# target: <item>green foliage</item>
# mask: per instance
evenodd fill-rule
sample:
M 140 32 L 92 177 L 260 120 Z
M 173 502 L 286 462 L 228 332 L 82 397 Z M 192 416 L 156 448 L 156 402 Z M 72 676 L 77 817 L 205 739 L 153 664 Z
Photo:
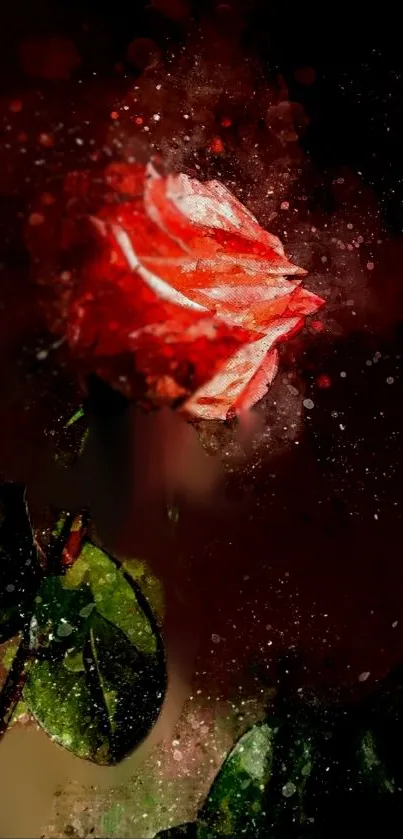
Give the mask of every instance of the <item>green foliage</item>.
M 164 655 L 157 625 L 147 604 L 136 585 L 104 551 L 86 541 L 77 561 L 64 576 L 45 579 L 39 592 L 36 611 L 31 623 L 32 634 L 36 633 L 36 644 L 41 652 L 31 667 L 24 691 L 24 699 L 37 720 L 55 740 L 79 756 L 101 764 L 116 763 L 130 753 L 147 734 L 157 718 L 164 698 L 166 679 Z
M 392 688 L 388 679 L 371 700 L 345 706 L 325 704 L 282 693 L 274 702 L 273 712 L 263 722 L 253 725 L 233 747 L 217 775 L 194 823 L 160 833 L 158 837 L 190 836 L 196 839 L 220 839 L 236 837 L 241 839 L 338 839 L 346 831 L 352 835 L 394 836 L 403 816 L 403 768 L 396 755 L 401 754 L 403 742 L 400 729 L 403 712 L 400 694 L 403 687 L 396 683 L 401 674 L 394 677 Z
M 129 558 L 121 565 L 99 547 L 85 538 L 89 522 L 85 512 L 76 517 L 62 511 L 53 529 L 52 542 L 40 561 L 25 502 L 24 489 L 13 484 L 2 484 L 0 488 L 0 644 L 20 634 L 9 655 L 8 670 L 0 695 L 0 738 L 12 721 L 28 710 L 55 741 L 79 756 L 101 764 L 114 764 L 127 756 L 149 732 L 156 720 L 165 697 L 166 683 L 165 654 L 155 614 L 161 615 L 163 610 L 161 587 L 147 572 L 145 564 Z M 78 409 L 57 435 L 55 458 L 63 467 L 71 466 L 82 453 L 88 434 L 88 408 L 104 417 L 127 409 L 128 401 L 110 391 L 97 377 L 88 381 L 89 401 L 86 409 Z M 152 608 L 143 593 L 143 587 L 149 596 Z
M 273 749 L 278 732 L 276 728 L 267 723 L 255 725 L 244 734 L 231 751 L 213 784 L 206 801 L 200 812 L 197 824 L 197 839 L 208 839 L 212 836 L 217 837 L 241 836 L 250 839 L 261 832 L 265 823 L 265 789 L 270 780 L 273 760 Z

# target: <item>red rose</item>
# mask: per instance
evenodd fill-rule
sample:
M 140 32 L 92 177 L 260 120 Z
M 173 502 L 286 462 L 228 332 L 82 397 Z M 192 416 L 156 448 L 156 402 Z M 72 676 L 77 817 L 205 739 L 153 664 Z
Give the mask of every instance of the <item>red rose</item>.
M 158 403 L 179 404 L 190 417 L 223 419 L 252 407 L 266 392 L 278 369 L 277 344 L 302 328 L 305 316 L 315 312 L 324 301 L 302 287 L 300 278 L 289 280 L 286 275 L 302 275 L 306 272 L 287 261 L 281 242 L 262 228 L 248 210 L 220 183 L 213 181 L 203 184 L 184 175 L 160 176 L 152 163 L 147 166 L 112 164 L 104 174 L 109 193 L 100 210 L 84 218 L 77 209 L 89 187 L 85 177 L 69 179 L 65 188 L 70 195 L 69 214 L 63 223 L 64 246 L 67 252 L 68 244 L 92 240 L 77 279 L 68 291 L 65 282 L 58 284 L 63 307 L 62 318 L 70 348 L 90 368 L 107 376 L 113 385 L 126 390 L 132 374 L 118 375 L 118 358 L 130 354 L 133 376 L 143 374 L 149 398 Z M 46 224 L 31 228 L 31 238 L 42 234 L 42 251 L 47 244 Z M 59 261 L 60 276 L 66 276 Z

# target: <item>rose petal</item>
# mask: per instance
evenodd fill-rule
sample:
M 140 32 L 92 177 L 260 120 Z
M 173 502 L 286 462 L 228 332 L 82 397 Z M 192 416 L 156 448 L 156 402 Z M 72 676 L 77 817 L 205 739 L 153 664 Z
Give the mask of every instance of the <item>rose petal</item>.
M 265 393 L 276 372 L 277 357 L 271 347 L 273 341 L 272 336 L 266 336 L 259 340 L 241 347 L 227 362 L 212 379 L 200 388 L 194 394 L 184 405 L 183 412 L 200 419 L 211 419 L 224 420 L 231 414 L 252 406 L 254 391 L 261 394 L 258 399 Z M 267 374 L 266 384 L 264 387 L 264 379 Z
M 142 264 L 133 247 L 130 238 L 124 229 L 118 225 L 113 225 L 112 232 L 118 245 L 122 251 L 127 261 L 128 267 L 132 270 L 137 272 L 153 292 L 161 299 L 181 306 L 199 311 L 207 311 L 206 307 L 199 304 L 184 295 L 156 274 L 150 271 Z
M 299 281 L 290 281 L 282 277 L 267 277 L 263 280 L 255 276 L 255 282 L 246 284 L 244 273 L 238 272 L 236 276 L 238 282 L 234 283 L 232 275 L 230 278 L 231 282 L 222 282 L 222 277 L 218 274 L 216 286 L 198 289 L 198 297 L 211 307 L 220 305 L 230 314 L 231 310 L 243 309 L 245 312 L 245 307 L 260 303 L 263 300 L 268 302 L 285 297 L 290 298 L 294 290 L 299 286 Z
M 324 305 L 324 300 L 317 295 L 298 285 L 294 292 L 290 297 L 288 304 L 287 310 L 289 314 L 297 314 L 302 317 L 305 317 L 315 312 Z
M 290 263 L 285 256 L 283 248 L 278 239 L 262 229 L 256 219 L 223 186 L 214 181 L 203 184 L 184 175 L 161 178 L 153 167 L 149 167 L 144 196 L 144 203 L 146 211 L 152 220 L 179 245 L 189 253 L 196 252 L 200 258 L 215 254 L 220 250 L 237 258 L 243 253 L 264 257 L 270 265 L 270 273 L 288 274 L 305 272 Z
M 279 355 L 277 349 L 273 347 L 267 354 L 262 363 L 236 400 L 232 408 L 233 414 L 240 414 L 247 411 L 265 396 L 278 371 L 279 361 Z
M 260 302 L 253 304 L 240 313 L 238 317 L 232 316 L 230 321 L 246 329 L 259 332 L 265 332 L 271 329 L 273 324 L 279 318 L 285 321 L 286 319 L 303 318 L 317 311 L 324 302 L 320 298 L 295 284 L 290 294 L 278 295 L 271 300 L 262 298 Z
M 202 386 L 185 404 L 184 410 L 192 416 L 207 419 L 225 419 L 235 413 L 239 413 L 251 407 L 265 394 L 277 371 L 277 354 L 271 355 L 277 343 L 296 334 L 303 327 L 304 319 L 298 312 L 297 302 L 303 307 L 310 305 L 315 312 L 318 307 L 318 299 L 323 304 L 323 300 L 307 292 L 295 302 L 295 314 L 273 320 L 265 336 L 240 348 L 207 384 Z
M 272 250 L 280 256 L 284 257 L 284 248 L 279 239 L 261 228 L 256 218 L 230 192 L 226 187 L 217 181 L 210 181 L 204 184 L 183 174 L 176 176 L 168 176 L 166 190 L 166 200 L 173 203 L 177 210 L 190 222 L 198 227 L 212 228 L 240 235 L 244 238 L 260 243 Z

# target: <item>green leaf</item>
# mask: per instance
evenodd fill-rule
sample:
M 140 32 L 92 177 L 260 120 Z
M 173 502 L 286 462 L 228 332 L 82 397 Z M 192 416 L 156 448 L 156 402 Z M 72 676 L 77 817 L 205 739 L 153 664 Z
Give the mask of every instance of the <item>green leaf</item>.
M 89 618 L 95 606 L 93 595 L 90 587 L 87 582 L 75 589 L 65 588 L 65 577 L 47 577 L 42 582 L 35 598 L 35 612 L 30 623 L 31 648 L 43 650 L 48 649 L 52 657 L 60 657 L 67 649 L 78 648 L 82 647 L 89 630 Z
M 166 686 L 166 674 L 164 654 L 157 624 L 139 588 L 107 554 L 87 541 L 76 563 L 62 577 L 48 578 L 40 589 L 33 629 L 37 633 L 38 659 L 32 665 L 24 691 L 24 699 L 37 720 L 56 741 L 79 756 L 101 764 L 117 763 L 131 752 L 149 732 L 161 709 Z
M 67 467 L 72 466 L 77 459 L 83 452 L 88 436 L 88 419 L 83 408 L 79 407 L 75 412 L 59 431 L 57 435 L 55 456 L 55 460 L 62 466 Z
M 271 776 L 273 757 L 273 747 L 277 733 L 276 729 L 266 722 L 254 725 L 239 740 L 231 751 L 213 784 L 199 815 L 197 826 L 197 839 L 215 839 L 219 837 L 242 837 L 246 839 L 266 836 L 265 827 L 265 790 Z
M 70 427 L 81 419 L 85 416 L 85 413 L 82 407 L 80 407 L 65 424 L 64 428 L 68 428 Z
M 367 730 L 360 735 L 357 751 L 357 755 L 362 783 L 366 785 L 370 790 L 377 795 L 389 795 L 395 792 L 396 785 L 393 777 L 388 775 L 386 768 L 381 759 L 373 731 Z
M 25 488 L 12 483 L 0 484 L 0 644 L 18 632 L 29 618 L 34 597 L 40 580 L 41 572 L 25 498 Z
M 122 558 L 122 566 L 124 570 L 133 581 L 138 584 L 148 601 L 159 622 L 163 620 L 164 614 L 164 591 L 163 586 L 158 577 L 154 575 L 145 561 L 140 559 L 128 559 Z
M 107 553 L 87 540 L 84 545 L 78 559 L 62 579 L 64 588 L 68 590 L 74 590 L 86 583 L 91 591 L 93 600 L 99 613 L 122 630 L 133 644 L 142 652 L 149 655 L 156 655 L 160 643 L 158 634 L 154 630 L 155 621 L 150 621 L 148 603 L 141 595 L 141 589 L 126 571 L 126 568 L 116 564 Z M 144 603 L 146 610 L 138 605 L 135 591 Z

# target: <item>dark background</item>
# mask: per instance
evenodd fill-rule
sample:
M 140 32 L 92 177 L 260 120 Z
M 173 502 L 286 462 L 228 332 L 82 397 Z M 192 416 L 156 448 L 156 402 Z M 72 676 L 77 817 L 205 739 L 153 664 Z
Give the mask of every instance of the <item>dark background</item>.
M 368 25 L 365 36 L 351 23 L 337 25 L 264 2 L 166 2 L 146 4 L 68 3 L 14 3 L 6 11 L 0 38 L 0 78 L 5 144 L 10 136 L 10 148 L 2 150 L 0 213 L 2 261 L 1 386 L 2 390 L 0 468 L 5 477 L 27 481 L 35 505 L 50 433 L 74 402 L 74 389 L 66 371 L 35 359 L 46 338 L 36 307 L 22 228 L 35 191 L 51 178 L 89 161 L 74 139 L 91 133 L 94 149 L 114 142 L 112 137 L 131 133 L 122 116 L 113 135 L 109 113 L 137 83 L 147 92 L 154 47 L 127 50 L 135 38 L 151 38 L 160 62 L 152 77 L 180 74 L 180 56 L 197 48 L 204 67 L 204 93 L 197 98 L 190 132 L 197 129 L 199 102 L 209 137 L 220 131 L 220 120 L 230 110 L 232 122 L 224 163 L 206 151 L 205 136 L 196 149 L 200 178 L 221 174 L 232 186 L 250 189 L 250 205 L 265 213 L 260 189 L 261 169 L 250 175 L 248 165 L 257 139 L 262 167 L 285 157 L 299 173 L 289 189 L 306 197 L 298 218 L 301 224 L 322 226 L 345 216 L 372 230 L 375 218 L 381 244 L 364 245 L 361 269 L 372 259 L 376 269 L 366 273 L 366 289 L 356 324 L 346 316 L 346 294 L 339 292 L 340 272 L 336 257 L 325 282 L 334 318 L 319 336 L 308 330 L 303 347 L 296 344 L 296 375 L 316 408 L 305 416 L 298 447 L 278 445 L 250 457 L 246 465 L 227 473 L 224 512 L 185 503 L 177 537 L 182 564 L 164 529 L 149 525 L 149 545 L 142 545 L 168 586 L 168 640 L 180 664 L 197 651 L 196 683 L 219 686 L 224 695 L 257 690 L 262 681 L 275 679 L 274 658 L 292 646 L 302 650 L 308 666 L 300 678 L 344 690 L 359 685 L 358 675 L 370 672 L 365 689 L 403 657 L 402 497 L 402 307 L 401 290 L 403 161 L 403 68 Z M 285 149 L 278 132 L 270 133 L 262 104 L 265 87 L 275 99 L 283 85 L 288 89 L 287 100 L 302 106 L 304 128 Z M 41 61 L 20 45 L 32 38 L 67 37 L 79 53 L 80 65 L 65 73 L 31 69 Z M 113 522 L 130 503 L 121 488 L 128 486 L 123 465 L 105 473 L 110 484 L 96 500 L 107 533 L 114 532 Z M 175 115 L 176 86 L 170 92 L 171 119 L 154 141 L 166 143 L 182 165 L 189 167 Z M 214 42 L 235 56 L 231 72 L 223 74 L 222 91 L 209 106 L 208 79 L 216 74 Z M 45 162 L 38 167 L 36 136 L 62 122 L 62 143 L 42 154 Z M 268 423 L 279 424 L 273 395 L 269 395 L 261 410 Z M 334 183 L 341 172 L 354 191 L 335 195 Z M 214 429 L 219 448 L 225 448 L 231 429 Z M 319 374 L 329 375 L 332 387 L 322 390 L 315 383 Z M 23 101 L 22 113 L 10 119 L 10 101 Z M 18 131 L 28 134 L 24 155 L 19 152 Z M 128 526 L 125 547 L 138 551 Z M 302 232 L 289 231 L 297 252 Z M 255 103 L 251 95 L 250 80 L 262 94 Z M 312 283 L 320 269 L 311 253 Z M 118 425 L 113 433 L 124 449 L 123 432 Z M 272 227 L 281 235 L 282 223 L 275 217 Z M 366 309 L 366 293 L 376 302 Z M 360 204 L 363 193 L 372 200 Z

